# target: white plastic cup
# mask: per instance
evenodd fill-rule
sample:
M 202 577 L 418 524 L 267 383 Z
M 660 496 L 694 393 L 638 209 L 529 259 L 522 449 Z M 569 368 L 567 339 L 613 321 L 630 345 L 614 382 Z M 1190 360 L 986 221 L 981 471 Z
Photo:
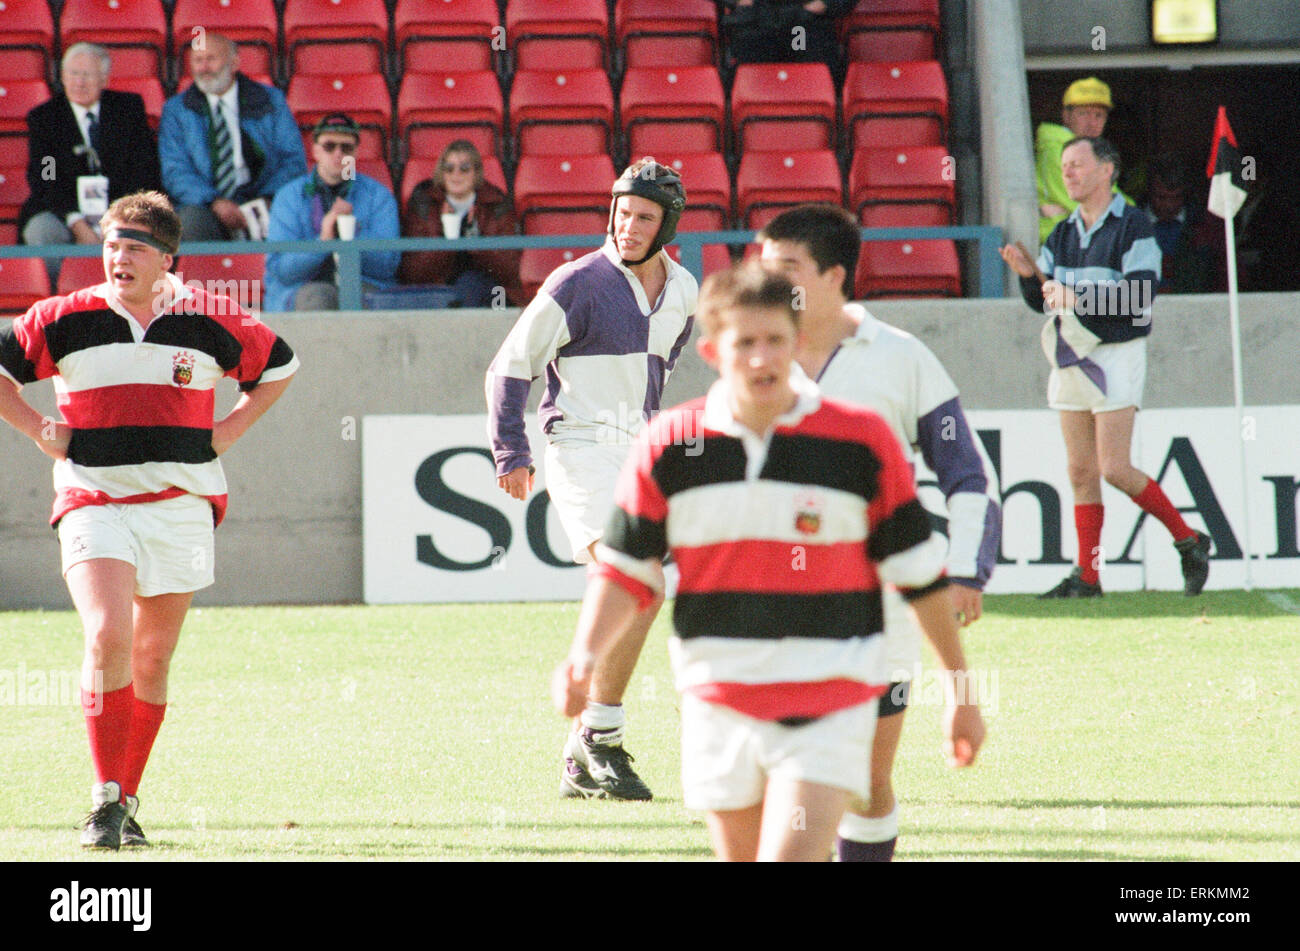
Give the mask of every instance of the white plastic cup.
M 444 237 L 451 239 L 460 238 L 461 224 L 462 219 L 460 213 L 442 213 L 441 218 Z
M 349 241 L 354 239 L 356 230 L 356 217 L 352 214 L 339 214 L 336 218 L 336 227 L 339 240 Z

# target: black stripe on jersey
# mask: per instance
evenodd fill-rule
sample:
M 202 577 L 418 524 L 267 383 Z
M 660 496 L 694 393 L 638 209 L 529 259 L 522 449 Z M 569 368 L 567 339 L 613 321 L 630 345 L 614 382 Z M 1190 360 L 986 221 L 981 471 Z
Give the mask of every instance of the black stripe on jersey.
M 912 499 L 900 505 L 878 525 L 874 526 L 868 539 L 867 548 L 869 557 L 877 563 L 926 541 L 932 532 L 929 515 L 917 499 Z
M 97 346 L 120 343 L 134 344 L 132 333 L 125 319 L 106 307 L 67 313 L 43 327 L 46 346 L 52 361 L 57 364 L 67 355 Z
M 746 456 L 742 443 L 734 437 L 714 435 L 706 437 L 692 445 L 678 444 L 667 446 L 652 467 L 652 476 L 666 499 L 682 491 L 711 484 L 744 481 L 746 469 Z
M 634 516 L 615 506 L 607 525 L 602 542 L 613 549 L 637 559 L 656 558 L 662 559 L 667 551 L 666 529 L 664 523 L 643 517 Z
M 281 338 L 277 336 L 269 354 L 267 362 L 263 372 L 267 369 L 272 369 L 287 365 L 292 361 L 294 355 L 288 344 Z M 240 392 L 247 392 L 256 388 L 262 380 L 260 374 L 256 380 L 239 383 Z
M 683 639 L 704 636 L 769 639 L 791 636 L 825 639 L 844 639 L 878 633 L 884 628 L 881 593 L 877 590 L 809 595 L 747 592 L 678 593 L 674 606 L 673 622 L 676 633 Z
M 243 353 L 243 347 L 237 338 L 218 321 L 204 315 L 182 314 L 163 314 L 151 323 L 146 334 L 146 342 L 195 350 L 208 354 L 226 373 L 237 366 Z
M 941 576 L 929 584 L 918 588 L 899 588 L 900 593 L 904 599 L 910 602 L 922 598 L 931 593 L 945 589 L 949 584 L 949 579 L 945 576 Z
M 35 364 L 28 360 L 21 344 L 14 333 L 11 325 L 0 331 L 0 365 L 16 380 L 23 385 L 37 381 Z
M 874 452 L 866 445 L 853 441 L 777 432 L 772 437 L 767 457 L 760 474 L 763 479 L 807 485 L 815 485 L 851 493 L 869 501 L 878 494 L 878 480 L 882 464 Z
M 196 464 L 210 462 L 218 457 L 212 447 L 212 430 L 184 427 L 147 426 L 121 426 L 98 429 L 73 429 L 68 456 L 73 463 L 89 467 L 136 465 L 151 462 L 167 462 Z

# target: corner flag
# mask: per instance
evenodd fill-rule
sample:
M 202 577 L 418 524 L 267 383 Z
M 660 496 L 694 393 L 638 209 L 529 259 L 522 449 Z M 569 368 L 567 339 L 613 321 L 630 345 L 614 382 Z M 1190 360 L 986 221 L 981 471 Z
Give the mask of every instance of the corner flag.
M 1216 118 L 1211 151 L 1207 168 L 1207 175 L 1211 181 L 1208 205 L 1210 211 L 1222 218 L 1228 219 L 1233 218 L 1245 201 L 1246 193 L 1241 171 L 1241 157 L 1235 138 L 1227 120 L 1225 108 L 1220 105 Z

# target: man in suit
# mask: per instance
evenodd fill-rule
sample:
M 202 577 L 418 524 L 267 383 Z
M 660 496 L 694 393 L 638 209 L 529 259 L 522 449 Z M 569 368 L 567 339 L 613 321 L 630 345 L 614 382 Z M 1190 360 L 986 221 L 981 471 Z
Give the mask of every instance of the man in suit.
M 106 89 L 112 62 L 106 48 L 92 43 L 75 43 L 65 52 L 61 65 L 62 92 L 28 112 L 29 158 L 27 176 L 30 194 L 21 211 L 20 226 L 24 244 L 100 244 L 97 223 L 111 201 L 136 191 L 158 189 L 161 183 L 157 146 L 140 95 Z M 57 273 L 58 260 L 50 259 L 51 270 Z
M 240 206 L 261 196 L 269 206 L 276 192 L 290 181 L 308 172 L 299 130 L 282 93 L 273 87 L 261 85 L 238 72 L 238 48 L 232 40 L 213 32 L 196 39 L 189 52 L 194 84 L 165 102 L 158 136 L 164 188 L 172 199 L 182 223 L 182 237 L 184 241 L 229 240 L 247 229 L 248 223 Z

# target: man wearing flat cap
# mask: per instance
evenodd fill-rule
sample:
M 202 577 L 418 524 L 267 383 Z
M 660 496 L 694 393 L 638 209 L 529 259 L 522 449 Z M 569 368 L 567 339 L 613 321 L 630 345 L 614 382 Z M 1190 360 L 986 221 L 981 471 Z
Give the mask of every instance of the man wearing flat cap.
M 398 205 L 391 191 L 379 181 L 356 171 L 356 151 L 360 136 L 358 124 L 346 114 L 334 113 L 323 117 L 313 129 L 313 157 L 315 164 L 311 172 L 286 184 L 276 195 L 271 210 L 268 239 L 273 241 L 310 239 L 397 238 L 400 233 Z M 268 253 L 264 309 L 271 311 L 307 310 L 337 310 L 339 301 L 335 258 L 327 251 Z M 363 252 L 361 270 L 365 284 L 384 286 L 393 283 L 400 260 L 400 252 Z

